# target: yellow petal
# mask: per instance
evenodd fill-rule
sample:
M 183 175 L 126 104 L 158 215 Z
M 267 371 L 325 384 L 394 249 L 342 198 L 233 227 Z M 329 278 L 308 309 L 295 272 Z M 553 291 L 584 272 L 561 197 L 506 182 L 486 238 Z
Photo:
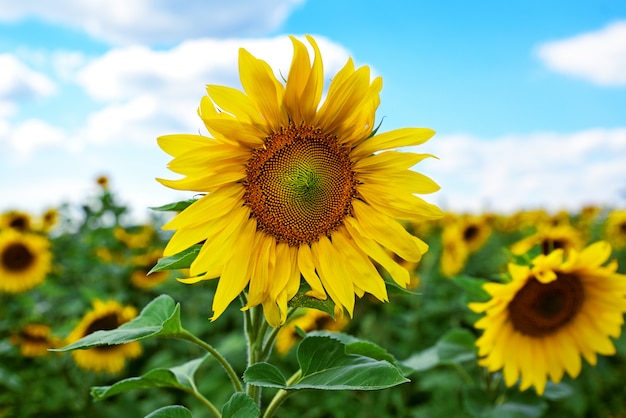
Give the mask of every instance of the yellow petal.
M 311 250 L 308 244 L 301 244 L 298 249 L 297 261 L 298 267 L 304 278 L 311 288 L 309 295 L 318 299 L 323 300 L 327 300 L 327 295 L 317 274 L 315 271 L 315 267 Z
M 381 185 L 368 183 L 358 185 L 358 190 L 366 202 L 373 208 L 385 215 L 391 218 L 416 221 L 421 221 L 438 219 L 443 216 L 443 212 L 435 205 L 429 203 L 411 193 L 394 190 L 387 185 Z
M 316 242 L 312 243 L 311 247 L 316 265 L 316 269 L 324 287 L 335 303 L 344 307 L 351 316 L 354 308 L 354 290 L 352 285 L 352 281 L 347 278 L 348 274 L 341 262 L 338 262 L 338 257 L 330 241 L 327 237 L 323 236 Z
M 199 135 L 187 134 L 173 134 L 171 135 L 165 135 L 157 138 L 157 142 L 160 148 L 168 154 L 175 157 L 191 150 L 204 147 L 215 143 L 214 139 Z
M 230 87 L 215 85 L 207 85 L 207 92 L 212 101 L 222 110 L 233 115 L 237 120 L 258 125 L 263 125 L 263 120 L 253 102 L 240 90 Z
M 354 159 L 360 159 L 382 150 L 422 144 L 432 137 L 436 133 L 432 129 L 424 128 L 403 128 L 378 134 L 364 141 L 360 144 L 352 151 L 351 156 Z
M 219 317 L 227 307 L 244 289 L 248 283 L 249 279 L 250 263 L 250 257 L 256 231 L 256 222 L 252 218 L 246 224 L 236 242 L 232 256 L 225 264 L 222 275 L 219 280 L 212 306 L 214 314 L 211 320 L 213 321 Z

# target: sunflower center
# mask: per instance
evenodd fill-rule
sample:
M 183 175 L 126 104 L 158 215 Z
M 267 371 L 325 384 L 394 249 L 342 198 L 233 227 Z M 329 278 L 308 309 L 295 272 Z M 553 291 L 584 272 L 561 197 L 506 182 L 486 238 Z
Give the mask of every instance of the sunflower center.
M 13 243 L 6 248 L 2 253 L 1 260 L 3 268 L 12 272 L 19 272 L 28 269 L 31 265 L 35 257 L 28 247 L 21 243 Z
M 508 306 L 509 316 L 515 329 L 521 333 L 533 337 L 542 337 L 556 332 L 572 320 L 580 310 L 584 299 L 584 289 L 579 277 L 572 274 L 557 274 L 557 279 L 547 284 L 542 283 L 532 277 L 515 296 Z
M 245 188 L 244 198 L 257 222 L 258 228 L 268 234 L 274 236 L 276 240 L 294 246 L 311 243 L 318 240 L 322 235 L 328 235 L 342 225 L 345 217 L 352 215 L 352 199 L 356 197 L 356 182 L 348 149 L 337 142 L 337 136 L 322 133 L 320 129 L 305 125 L 299 126 L 290 125 L 270 135 L 266 140 L 265 147 L 254 151 L 247 165 L 247 176 L 243 183 Z
M 103 316 L 92 321 L 85 331 L 85 336 L 93 333 L 94 332 L 102 330 L 106 331 L 116 329 L 120 324 L 116 313 L 110 313 Z M 105 352 L 109 350 L 114 350 L 116 346 L 114 345 L 102 345 L 91 348 L 92 350 L 100 352 Z
M 463 232 L 463 240 L 466 242 L 470 242 L 474 240 L 478 235 L 479 231 L 478 227 L 475 225 L 471 225 L 467 227 L 466 227 Z

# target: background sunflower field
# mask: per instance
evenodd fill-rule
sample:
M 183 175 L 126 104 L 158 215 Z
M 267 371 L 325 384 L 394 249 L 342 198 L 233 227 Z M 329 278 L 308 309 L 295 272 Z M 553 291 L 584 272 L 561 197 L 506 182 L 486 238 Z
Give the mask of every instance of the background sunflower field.
M 146 223 L 132 223 L 121 200 L 102 177 L 81 206 L 64 205 L 40 215 L 14 209 L 4 211 L 1 218 L 0 241 L 0 417 L 78 417 L 143 416 L 163 405 L 183 404 L 201 418 L 201 405 L 185 393 L 166 388 L 130 391 L 99 401 L 91 400 L 90 387 L 105 385 L 155 369 L 180 365 L 182 360 L 201 356 L 199 349 L 177 341 L 145 340 L 133 347 L 111 346 L 65 353 L 49 352 L 93 331 L 111 329 L 127 321 L 159 294 L 167 294 L 182 305 L 181 318 L 187 329 L 214 345 L 241 373 L 246 365 L 246 350 L 239 310 L 231 306 L 219 321 L 209 322 L 211 296 L 215 289 L 214 280 L 190 286 L 175 281 L 186 271 L 159 272 L 147 276 L 168 238 L 160 229 L 167 216 L 157 211 Z M 407 225 L 431 246 L 420 264 L 407 266 L 413 273 L 411 290 L 392 291 L 390 304 L 366 297 L 357 302 L 353 319 L 336 322 L 318 311 L 304 312 L 281 330 L 272 362 L 287 371 L 296 368 L 295 348 L 303 332 L 325 329 L 343 332 L 384 346 L 400 363 L 411 382 L 389 389 L 371 392 L 348 391 L 334 392 L 304 391 L 286 401 L 278 416 L 285 417 L 391 417 L 614 417 L 626 414 L 626 335 L 615 339 L 616 355 L 599 357 L 595 368 L 585 363 L 577 379 L 566 377 L 558 384 L 549 383 L 541 397 L 532 389 L 506 388 L 499 373 L 490 373 L 478 365 L 475 342 L 480 333 L 473 326 L 479 317 L 466 304 L 487 299 L 482 284 L 502 276 L 508 262 L 534 248 L 545 246 L 579 248 L 602 239 L 611 243 L 620 274 L 626 270 L 626 211 L 611 208 L 586 207 L 575 213 L 550 213 L 540 210 L 503 214 L 491 213 L 471 214 L 449 213 L 437 223 Z M 209 394 L 217 405 L 225 404 L 230 394 L 225 375 L 210 357 L 201 364 L 196 376 L 200 391 Z M 28 275 L 44 275 L 40 281 L 31 281 Z M 19 279 L 29 284 L 27 288 L 14 285 Z M 24 253 L 18 260 L 14 254 L 20 247 Z

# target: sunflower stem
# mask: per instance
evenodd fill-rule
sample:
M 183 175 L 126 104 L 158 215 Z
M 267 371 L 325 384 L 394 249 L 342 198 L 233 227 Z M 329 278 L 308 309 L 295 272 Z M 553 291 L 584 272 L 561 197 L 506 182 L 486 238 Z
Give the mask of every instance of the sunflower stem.
M 221 418 L 221 413 L 215 406 L 212 402 L 205 398 L 202 394 L 197 391 L 195 387 L 194 387 L 192 391 L 188 391 L 188 394 L 189 393 L 193 396 L 209 409 L 213 415 L 217 418 Z
M 215 348 L 210 345 L 189 332 L 183 329 L 180 337 L 198 345 L 204 349 L 212 355 L 224 369 L 229 377 L 234 387 L 237 392 L 243 392 L 243 387 L 240 380 L 238 376 L 230 364 Z
M 268 407 L 263 415 L 263 418 L 271 418 L 278 409 L 287 398 L 297 390 L 290 390 L 280 389 L 275 395 L 268 406 Z M 302 370 L 299 370 L 287 380 L 287 386 L 291 385 L 301 377 Z
M 266 327 L 264 319 L 260 306 L 255 306 L 244 310 L 244 327 L 247 340 L 247 345 L 248 357 L 247 366 L 249 367 L 259 362 L 262 354 L 262 345 L 263 337 Z M 255 402 L 260 408 L 261 404 L 261 387 L 246 383 L 246 392 Z M 245 306 L 247 306 L 247 298 L 242 294 L 241 299 Z
M 261 355 L 261 361 L 267 361 L 270 355 L 274 345 L 275 340 L 281 328 L 282 327 L 276 327 L 278 328 L 273 328 L 264 343 Z M 285 325 L 287 323 L 296 311 L 296 309 L 290 307 L 288 310 L 285 321 Z

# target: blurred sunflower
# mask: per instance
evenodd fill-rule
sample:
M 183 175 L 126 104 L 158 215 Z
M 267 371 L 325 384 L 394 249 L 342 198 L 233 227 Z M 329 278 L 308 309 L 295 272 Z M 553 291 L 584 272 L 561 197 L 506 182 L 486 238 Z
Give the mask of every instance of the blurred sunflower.
M 131 228 L 117 227 L 114 230 L 114 236 L 128 248 L 131 249 L 145 249 L 151 246 L 151 245 L 157 237 L 155 229 L 150 225 L 139 225 Z
M 314 52 L 312 64 L 306 45 L 292 37 L 294 55 L 285 85 L 278 80 L 267 63 L 240 48 L 239 57 L 240 77 L 244 92 L 228 87 L 209 85 L 200 105 L 199 113 L 212 137 L 180 134 L 158 137 L 159 146 L 174 158 L 167 167 L 186 177 L 178 180 L 159 180 L 164 186 L 206 194 L 165 225 L 164 229 L 176 230 L 163 254 L 170 256 L 201 242 L 202 248 L 190 268 L 192 278 L 182 281 L 192 283 L 221 276 L 213 301 L 213 320 L 220 316 L 234 298 L 248 287 L 248 308 L 262 304 L 267 322 L 276 328 L 285 321 L 288 301 L 299 291 L 301 274 L 312 289 L 308 295 L 321 299 L 330 297 L 335 304 L 352 315 L 356 295 L 361 297 L 366 291 L 382 301 L 388 300 L 385 284 L 371 259 L 382 265 L 400 286 L 406 287 L 411 279 L 409 273 L 389 256 L 385 248 L 409 262 L 417 262 L 429 247 L 424 242 L 407 232 L 395 218 L 413 221 L 435 219 L 441 215 L 440 209 L 415 195 L 437 191 L 438 187 L 432 180 L 410 168 L 430 155 L 396 151 L 395 148 L 422 144 L 435 133 L 426 128 L 406 128 L 377 135 L 373 125 L 383 81 L 379 77 L 370 82 L 370 69 L 366 66 L 356 69 L 351 58 L 334 78 L 322 103 L 323 81 L 322 59 L 315 39 L 307 36 Z
M 27 357 L 37 357 L 46 356 L 48 353 L 50 348 L 56 348 L 59 344 L 59 339 L 51 335 L 51 329 L 48 325 L 36 323 L 32 323 L 24 326 L 18 333 L 11 336 L 9 341 L 14 345 L 19 346 L 22 356 Z
M 566 252 L 572 249 L 581 250 L 584 246 L 584 239 L 581 232 L 570 225 L 563 225 L 553 226 L 548 224 L 544 224 L 538 227 L 537 231 L 533 234 L 526 237 L 515 243 L 511 247 L 511 252 L 517 255 L 524 254 L 533 248 L 538 246 L 542 254 L 547 254 L 556 249 L 564 249 Z
M 483 287 L 492 296 L 488 302 L 468 304 L 471 310 L 487 314 L 475 323 L 475 327 L 484 330 L 482 336 L 475 342 L 479 350 L 480 364 L 492 372 L 503 369 L 505 385 L 511 387 L 521 378 L 520 391 L 533 386 L 539 395 L 543 393 L 547 379 L 558 384 L 566 371 L 573 379 L 581 372 L 581 354 L 591 366 L 597 363 L 597 354 L 612 355 L 616 351 L 610 337 L 619 337 L 626 307 L 626 276 L 616 273 L 617 265 L 615 261 L 605 264 L 611 253 L 611 246 L 603 240 L 587 247 L 581 251 L 557 249 L 546 255 L 542 254 L 534 259 L 531 266 L 509 264 L 509 270 L 512 280 L 507 284 L 491 283 Z
M 58 223 L 59 215 L 58 211 L 54 208 L 50 208 L 44 212 L 44 213 L 41 217 L 41 228 L 43 232 L 48 232 Z
M 0 231 L 0 292 L 13 293 L 21 293 L 29 290 L 43 282 L 51 268 L 52 255 L 49 249 L 50 243 L 48 239 L 42 236 L 29 233 L 22 233 L 12 229 Z
M 86 314 L 66 338 L 68 345 L 96 331 L 115 329 L 134 318 L 138 314 L 133 306 L 123 306 L 115 301 L 106 301 L 94 300 L 93 309 Z M 126 360 L 138 357 L 142 351 L 139 341 L 124 344 L 100 346 L 84 350 L 76 350 L 71 353 L 74 360 L 79 367 L 97 372 L 106 372 L 114 374 L 120 372 L 125 366 Z
M 32 230 L 32 219 L 31 215 L 25 212 L 17 210 L 11 210 L 0 214 L 0 229 L 6 229 L 10 228 L 22 232 L 28 232 Z
M 607 216 L 604 227 L 604 238 L 608 241 L 617 249 L 621 248 L 626 246 L 626 210 L 612 210 Z
M 490 236 L 492 231 L 488 218 L 483 216 L 465 215 L 455 216 L 450 214 L 443 223 L 442 242 L 442 252 L 440 264 L 442 273 L 446 276 L 454 276 L 462 271 L 470 255 L 482 248 Z
M 103 176 L 99 176 L 96 180 L 96 184 L 101 187 L 104 191 L 108 190 L 109 186 L 109 179 L 107 176 L 101 175 Z
M 143 289 L 149 289 L 165 281 L 169 275 L 169 271 L 159 271 L 148 274 L 154 265 L 156 265 L 159 259 L 163 255 L 163 251 L 160 249 L 150 251 L 146 254 L 136 256 L 132 258 L 133 266 L 133 271 L 131 274 L 131 281 L 134 286 Z
M 275 348 L 279 354 L 284 355 L 290 351 L 292 347 L 298 343 L 302 338 L 297 329 L 298 328 L 305 332 L 317 330 L 325 330 L 334 332 L 338 332 L 345 328 L 349 321 L 345 316 L 337 316 L 336 319 L 324 312 L 314 309 L 307 309 L 304 314 L 290 321 L 281 327 L 277 335 Z

